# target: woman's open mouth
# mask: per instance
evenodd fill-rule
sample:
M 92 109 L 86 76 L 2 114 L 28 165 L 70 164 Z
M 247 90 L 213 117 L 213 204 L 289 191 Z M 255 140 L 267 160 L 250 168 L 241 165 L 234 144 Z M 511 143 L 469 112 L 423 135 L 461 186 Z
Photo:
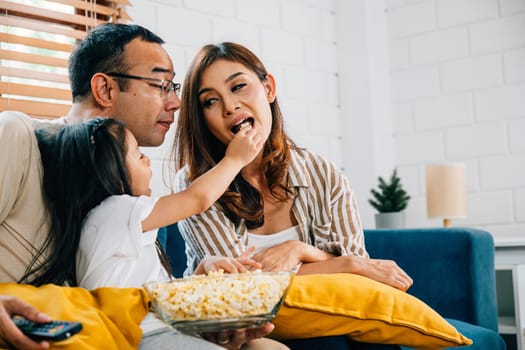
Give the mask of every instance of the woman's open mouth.
M 253 126 L 254 122 L 254 119 L 250 117 L 248 117 L 248 118 L 240 120 L 238 123 L 231 128 L 231 132 L 235 134 L 237 133 L 245 127 L 249 126 Z

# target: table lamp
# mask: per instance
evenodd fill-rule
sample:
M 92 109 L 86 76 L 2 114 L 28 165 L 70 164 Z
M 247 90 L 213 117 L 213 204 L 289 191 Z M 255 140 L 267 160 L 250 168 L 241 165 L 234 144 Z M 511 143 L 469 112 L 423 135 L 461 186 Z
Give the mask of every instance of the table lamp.
M 439 217 L 443 218 L 443 227 L 450 227 L 450 218 L 457 218 L 466 217 L 465 170 L 464 164 L 458 163 L 448 163 L 444 164 L 427 165 L 425 168 L 426 176 L 426 188 L 427 214 L 429 218 Z

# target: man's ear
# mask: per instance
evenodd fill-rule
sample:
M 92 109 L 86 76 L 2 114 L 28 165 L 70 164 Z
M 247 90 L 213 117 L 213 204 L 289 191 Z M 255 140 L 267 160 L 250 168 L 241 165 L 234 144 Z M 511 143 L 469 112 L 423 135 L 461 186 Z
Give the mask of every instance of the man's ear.
M 265 87 L 267 95 L 268 101 L 269 103 L 273 103 L 275 101 L 276 93 L 276 84 L 274 76 L 272 74 L 268 73 L 266 76 L 266 81 L 262 82 Z
M 91 90 L 93 97 L 97 104 L 104 108 L 111 108 L 114 104 L 114 100 L 115 94 L 118 90 L 117 82 L 113 79 L 105 74 L 101 73 L 95 73 L 91 79 Z

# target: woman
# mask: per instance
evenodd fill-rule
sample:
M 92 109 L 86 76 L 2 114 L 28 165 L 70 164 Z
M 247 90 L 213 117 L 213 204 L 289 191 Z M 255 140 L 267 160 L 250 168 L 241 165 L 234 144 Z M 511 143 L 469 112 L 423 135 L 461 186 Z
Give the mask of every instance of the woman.
M 265 141 L 263 149 L 250 164 L 244 166 L 228 189 L 210 209 L 180 222 L 180 228 L 187 245 L 188 267 L 186 274 L 191 273 L 206 255 L 240 256 L 250 245 L 258 249 L 252 257 L 267 271 L 290 270 L 296 269 L 298 274 L 345 272 L 359 274 L 390 285 L 401 290 L 407 290 L 412 284 L 411 278 L 393 261 L 369 258 L 364 245 L 364 236 L 355 196 L 342 172 L 328 160 L 307 150 L 297 147 L 284 131 L 283 118 L 277 101 L 275 79 L 253 53 L 241 45 L 226 42 L 218 45 L 208 45 L 202 48 L 193 61 L 185 78 L 174 149 L 179 171 L 175 183 L 176 191 L 184 190 L 192 182 L 222 159 L 227 146 L 242 128 L 249 126 Z

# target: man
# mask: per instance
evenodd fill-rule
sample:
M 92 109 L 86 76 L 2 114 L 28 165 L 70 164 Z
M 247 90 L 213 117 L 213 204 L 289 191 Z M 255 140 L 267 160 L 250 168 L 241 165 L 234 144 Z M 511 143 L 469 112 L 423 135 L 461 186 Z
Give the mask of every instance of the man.
M 95 116 L 111 117 L 124 121 L 136 137 L 141 146 L 159 146 L 164 140 L 165 135 L 174 120 L 174 112 L 180 108 L 180 101 L 174 90 L 176 86 L 171 81 L 174 75 L 173 65 L 168 55 L 161 45 L 163 41 L 156 35 L 142 28 L 134 26 L 106 25 L 94 29 L 87 38 L 78 45 L 71 57 L 69 69 L 73 99 L 73 105 L 68 115 L 51 123 L 55 125 L 69 123 Z M 0 205 L 0 254 L 2 261 L 0 268 L 0 282 L 20 280 L 36 250 L 40 248 L 47 234 L 48 228 L 41 189 L 42 172 L 38 147 L 32 128 L 49 127 L 50 123 L 28 119 L 22 113 L 3 112 L 0 119 L 0 188 L 2 193 Z M 104 73 L 120 73 L 119 77 Z
M 31 281 L 32 274 L 26 274 L 27 266 L 32 266 L 35 276 L 46 269 L 38 264 L 38 255 L 45 255 L 47 245 L 53 243 L 46 240 L 50 225 L 42 191 L 42 168 L 38 146 L 34 130 L 40 128 L 58 128 L 62 125 L 98 116 L 110 117 L 123 121 L 135 136 L 140 146 L 160 146 L 174 119 L 174 114 L 180 107 L 180 100 L 177 94 L 181 85 L 171 82 L 175 74 L 172 62 L 162 45 L 163 40 L 145 28 L 136 25 L 104 24 L 92 30 L 71 55 L 69 68 L 73 105 L 66 116 L 50 122 L 31 119 L 22 113 L 7 111 L 0 114 L 0 256 L 2 260 L 0 266 L 0 282 Z M 17 312 L 5 306 L 15 303 L 10 299 L 0 304 L 0 346 L 2 341 L 12 344 L 25 344 L 27 348 L 46 349 L 48 344 L 31 341 L 15 329 L 8 318 Z M 172 347 L 180 343 L 182 348 L 208 349 L 214 346 L 200 339 L 178 334 L 169 340 L 170 344 L 157 337 L 146 334 L 141 342 L 141 349 Z M 237 349 L 251 339 L 263 336 L 274 328 L 270 323 L 261 327 L 249 330 L 218 334 L 217 339 L 228 337 L 227 349 Z

